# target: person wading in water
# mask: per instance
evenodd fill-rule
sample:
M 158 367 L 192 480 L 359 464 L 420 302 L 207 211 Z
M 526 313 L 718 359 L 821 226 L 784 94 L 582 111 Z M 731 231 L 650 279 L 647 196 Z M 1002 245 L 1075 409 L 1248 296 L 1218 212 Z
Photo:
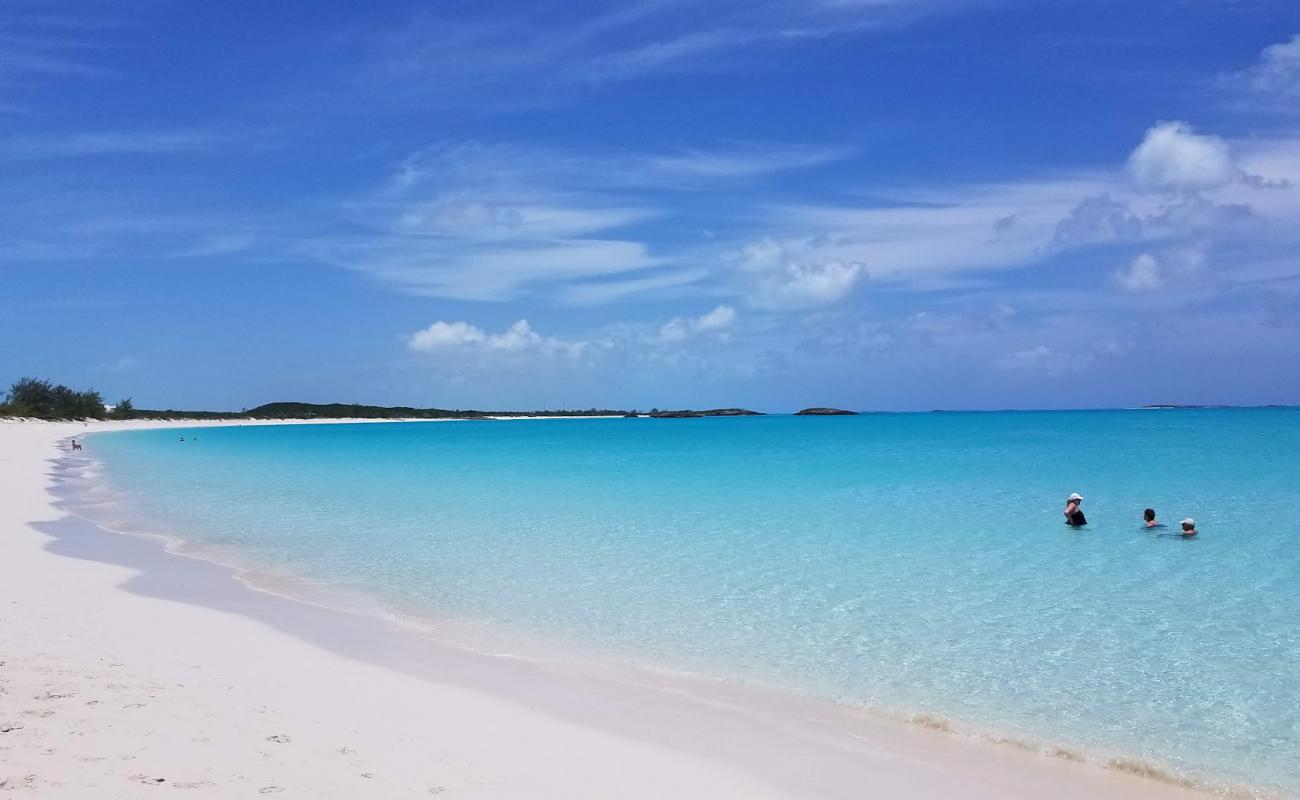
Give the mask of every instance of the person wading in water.
M 1083 496 L 1077 493 L 1073 493 L 1068 498 L 1064 511 L 1065 521 L 1066 524 L 1074 527 L 1082 526 L 1087 524 L 1087 520 L 1080 507 Z

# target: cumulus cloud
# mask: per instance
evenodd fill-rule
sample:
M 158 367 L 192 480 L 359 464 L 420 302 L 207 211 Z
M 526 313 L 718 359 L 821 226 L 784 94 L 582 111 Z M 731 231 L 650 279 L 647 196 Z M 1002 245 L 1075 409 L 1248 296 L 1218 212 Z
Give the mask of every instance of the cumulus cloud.
M 675 317 L 662 325 L 651 339 L 658 343 L 666 344 L 682 342 L 700 334 L 711 334 L 724 338 L 734 326 L 739 314 L 731 306 L 723 304 L 698 317 L 691 318 Z
M 1117 200 L 1108 195 L 1089 197 L 1081 201 L 1057 224 L 1052 240 L 1053 248 L 1069 248 L 1089 245 L 1175 239 L 1223 232 L 1261 221 L 1251 206 L 1239 203 L 1221 203 L 1203 193 L 1180 193 L 1163 196 L 1161 202 L 1132 198 Z M 1142 208 L 1141 213 L 1134 209 L 1135 205 Z
M 1143 230 L 1142 220 L 1132 212 L 1127 204 L 1114 200 L 1108 195 L 1099 195 L 1083 199 L 1058 223 L 1053 238 L 1053 245 L 1057 247 L 1069 247 L 1101 242 L 1130 241 L 1141 237 Z
M 1163 286 L 1164 280 L 1161 271 L 1160 264 L 1155 257 L 1148 253 L 1142 253 L 1135 257 L 1128 266 L 1116 272 L 1114 276 L 1115 283 L 1125 291 L 1134 292 L 1147 292 L 1157 290 Z
M 755 307 L 778 311 L 794 311 L 821 308 L 833 305 L 845 299 L 859 283 L 867 278 L 867 271 L 862 263 L 835 258 L 814 260 L 797 258 L 784 246 L 769 239 L 744 248 L 738 258 L 739 268 L 750 280 L 749 300 Z
M 1158 123 L 1147 131 L 1144 139 L 1128 158 L 1128 170 L 1137 187 L 1143 191 L 1176 192 L 1198 191 L 1223 186 L 1236 180 L 1239 171 L 1234 164 L 1227 143 L 1217 136 L 1196 134 L 1187 123 L 1174 121 Z
M 578 356 L 588 346 L 589 342 L 564 340 L 556 337 L 547 337 L 535 332 L 527 321 L 522 318 L 500 333 L 489 333 L 478 327 L 462 321 L 448 322 L 438 321 L 425 328 L 410 335 L 407 339 L 407 348 L 415 353 L 465 352 L 509 354 L 532 353 L 547 355 Z
M 413 334 L 408 339 L 408 349 L 417 352 L 431 352 L 485 341 L 486 335 L 482 329 L 464 322 L 452 322 L 436 321 L 428 327 Z
M 1240 76 L 1249 89 L 1260 94 L 1279 95 L 1300 98 L 1300 34 L 1295 34 L 1287 41 L 1269 46 L 1263 50 L 1257 63 Z
M 1170 291 L 1203 284 L 1209 273 L 1205 245 L 1201 243 L 1166 250 L 1158 254 L 1144 252 L 1138 255 L 1125 267 L 1112 274 L 1113 283 L 1124 292 L 1143 293 L 1161 290 Z
M 718 306 L 709 312 L 699 317 L 695 322 L 696 329 L 705 332 L 717 331 L 729 329 L 736 322 L 737 314 L 732 307 L 724 304 Z

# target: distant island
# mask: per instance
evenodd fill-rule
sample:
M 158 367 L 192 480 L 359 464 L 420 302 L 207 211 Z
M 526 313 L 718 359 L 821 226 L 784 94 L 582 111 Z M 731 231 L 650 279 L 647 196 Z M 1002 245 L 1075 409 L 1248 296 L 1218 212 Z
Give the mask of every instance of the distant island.
M 553 417 L 629 417 L 678 418 L 760 416 L 760 412 L 738 408 L 723 408 L 703 410 L 662 410 L 655 408 L 648 411 L 597 408 L 529 411 L 503 411 L 383 406 L 354 403 L 330 403 L 326 404 L 277 401 L 238 411 L 216 411 L 138 408 L 129 397 L 113 405 L 105 404 L 100 393 L 93 390 L 78 391 L 52 381 L 33 378 L 23 378 L 13 383 L 0 404 L 0 417 L 18 417 L 48 420 L 121 420 L 144 419 L 189 420 L 398 419 L 474 419 Z
M 296 402 L 272 402 L 241 412 L 240 416 L 259 419 L 484 419 L 499 417 L 579 416 L 599 416 L 618 417 L 627 416 L 630 411 L 603 409 L 526 411 L 492 411 L 406 407 L 402 406 L 389 407 L 357 404 L 319 404 Z
M 760 412 L 738 408 L 720 408 L 722 409 L 700 410 L 652 410 L 647 416 L 654 418 L 690 418 L 713 417 L 758 416 L 764 415 Z
M 1221 409 L 1230 408 L 1233 406 L 1223 405 L 1180 404 L 1149 404 L 1139 407 L 1144 410 L 1179 409 Z
M 93 390 L 78 391 L 47 380 L 23 378 L 12 384 L 0 405 L 0 417 L 21 417 L 48 420 L 120 420 L 143 419 L 192 420 L 343 419 L 488 419 L 500 417 L 568 417 L 591 416 L 611 417 L 636 416 L 636 411 L 602 409 L 526 411 L 491 411 L 332 403 L 274 402 L 238 411 L 208 411 L 138 408 L 129 397 L 113 405 L 106 405 L 101 395 Z
M 138 408 L 129 397 L 111 405 L 105 404 L 100 392 L 92 390 L 76 390 L 51 381 L 27 377 L 15 381 L 0 399 L 0 416 L 52 420 L 247 420 L 346 419 L 430 420 L 435 419 L 484 420 L 502 418 L 575 417 L 610 417 L 667 419 L 764 416 L 763 412 L 734 407 L 707 409 L 651 409 L 647 411 L 599 408 L 521 411 L 501 411 L 401 406 L 383 406 L 354 403 L 316 403 L 277 401 L 238 411 L 216 411 Z M 1161 403 L 1140 406 L 1142 410 L 1217 409 L 1235 408 L 1292 408 L 1285 405 L 1249 406 Z M 809 407 L 796 412 L 794 416 L 841 416 L 858 415 L 863 412 L 827 407 Z M 930 413 L 952 413 L 943 409 L 935 409 Z

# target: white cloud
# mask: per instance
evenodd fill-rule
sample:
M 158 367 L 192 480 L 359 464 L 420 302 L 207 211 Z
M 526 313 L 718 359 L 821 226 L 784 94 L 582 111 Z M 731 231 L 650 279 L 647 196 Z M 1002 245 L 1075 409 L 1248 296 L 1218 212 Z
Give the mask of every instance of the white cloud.
M 759 308 L 780 311 L 808 310 L 833 305 L 845 299 L 859 283 L 867 278 L 867 270 L 862 263 L 834 258 L 802 259 L 794 255 L 787 246 L 769 239 L 750 245 L 732 257 L 748 283 L 747 295 L 750 303 Z
M 823 307 L 837 303 L 846 298 L 856 285 L 867 277 L 867 271 L 861 263 L 831 260 L 826 262 L 807 264 L 789 263 L 781 271 L 768 274 L 761 279 L 754 300 L 758 306 L 775 310 L 798 310 Z
M 1165 294 L 1183 293 L 1205 287 L 1210 276 L 1206 251 L 1207 244 L 1202 241 L 1183 246 L 1171 247 L 1156 254 L 1145 252 L 1138 255 L 1125 267 L 1112 274 L 1113 283 L 1124 291 L 1138 294 L 1159 291 Z
M 1280 95 L 1284 97 L 1300 98 L 1300 34 L 1295 34 L 1287 41 L 1269 46 L 1262 51 L 1258 63 L 1241 75 L 1247 87 L 1253 91 L 1261 94 Z
M 857 152 L 857 148 L 836 146 L 765 144 L 736 144 L 724 150 L 690 150 L 664 155 L 651 155 L 645 160 L 643 169 L 665 179 L 675 181 L 683 179 L 734 179 L 751 177 L 816 166 L 852 157 Z
M 726 338 L 738 319 L 738 314 L 731 306 L 723 304 L 698 317 L 690 318 L 676 317 L 663 324 L 653 336 L 648 337 L 651 342 L 662 344 L 671 344 L 683 342 L 698 335 L 712 334 L 722 339 Z
M 709 274 L 707 270 L 697 268 L 685 270 L 665 270 L 642 276 L 571 283 L 561 288 L 557 294 L 562 301 L 575 305 L 599 305 L 634 295 L 659 295 L 682 292 L 683 288 L 704 280 Z
M 1186 122 L 1160 122 L 1148 130 L 1142 142 L 1129 157 L 1128 169 L 1136 185 L 1144 191 L 1190 192 L 1220 187 L 1235 181 L 1240 172 L 1234 164 L 1227 143 L 1217 136 L 1196 134 Z
M 1164 282 L 1159 262 L 1150 253 L 1141 253 L 1133 259 L 1127 267 L 1116 272 L 1114 278 L 1116 284 L 1126 291 L 1133 292 L 1147 292 L 1159 289 L 1163 286 Z
M 411 335 L 408 340 L 408 348 L 416 352 L 430 352 L 485 341 L 486 335 L 482 329 L 464 322 L 451 322 L 437 321 L 426 328 Z
M 644 2 L 619 4 L 604 13 L 575 15 L 567 9 L 533 10 L 523 7 L 510 15 L 494 14 L 485 6 L 480 13 L 443 13 L 425 10 L 398 19 L 384 31 L 361 30 L 334 37 L 340 49 L 337 60 L 348 65 L 355 88 L 373 98 L 482 107 L 526 108 L 566 101 L 579 91 L 660 74 L 734 67 L 746 63 L 771 64 L 770 49 L 842 37 L 868 35 L 933 14 L 947 13 L 953 2 L 834 1 L 828 2 L 770 0 L 742 10 L 730 2 Z
M 696 331 L 711 332 L 729 329 L 733 326 L 737 318 L 737 313 L 730 305 L 720 305 L 700 317 L 695 322 Z
M 1099 176 L 1079 176 L 1071 178 L 896 190 L 889 197 L 861 207 L 803 206 L 773 208 L 763 221 L 769 237 L 728 258 L 749 282 L 747 294 L 754 294 L 755 276 L 767 270 L 779 277 L 784 271 L 795 288 L 810 288 L 820 277 L 825 296 L 838 286 L 847 295 L 869 275 L 874 286 L 899 285 L 922 290 L 951 287 L 966 280 L 962 274 L 1021 268 L 1042 258 L 1061 219 L 1083 198 L 1107 190 L 1112 185 Z M 781 292 L 781 282 L 769 279 L 767 300 L 778 300 L 785 294 L 811 296 L 801 292 Z M 1014 224 L 996 228 L 997 220 L 1014 217 Z
M 323 236 L 304 245 L 301 254 L 369 273 L 413 294 L 468 300 L 503 301 L 531 295 L 590 305 L 698 281 L 699 270 L 650 252 L 637 227 L 669 214 L 664 192 L 717 190 L 729 181 L 742 180 L 846 157 L 852 150 L 820 146 L 736 144 L 725 150 L 696 150 L 665 153 L 578 153 L 550 149 L 463 143 L 433 145 L 404 159 L 387 182 L 365 199 L 345 207 L 352 224 L 350 231 Z
M 527 320 L 520 319 L 500 333 L 489 333 L 478 327 L 463 321 L 448 322 L 438 321 L 426 328 L 411 334 L 407 339 L 407 349 L 417 353 L 464 353 L 507 356 L 522 354 L 573 357 L 580 356 L 592 342 L 566 340 L 556 337 L 544 336 L 535 331 Z
M 541 239 L 581 236 L 633 224 L 655 215 L 647 209 L 610 207 L 594 208 L 561 205 L 523 199 L 492 201 L 481 198 L 460 198 L 452 197 L 404 209 L 394 222 L 394 228 L 406 234 L 432 236 L 458 236 L 487 242 L 532 237 Z
M 1070 247 L 1103 242 L 1129 241 L 1139 239 L 1143 232 L 1143 222 L 1130 208 L 1127 203 L 1116 201 L 1108 194 L 1084 198 L 1057 224 L 1053 237 L 1053 245 L 1059 247 Z
M 543 346 L 546 340 L 533 330 L 527 320 L 520 319 L 503 332 L 489 336 L 486 341 L 486 345 L 489 349 L 510 352 L 518 352 Z

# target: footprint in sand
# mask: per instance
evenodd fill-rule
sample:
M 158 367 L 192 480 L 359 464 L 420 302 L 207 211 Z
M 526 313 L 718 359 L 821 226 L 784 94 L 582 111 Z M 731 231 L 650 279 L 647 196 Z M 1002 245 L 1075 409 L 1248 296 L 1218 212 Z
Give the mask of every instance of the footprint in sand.
M 9 778 L 0 779 L 0 790 L 8 790 L 15 789 L 20 787 L 29 789 L 33 787 L 38 779 L 37 775 L 28 773 L 19 782 Z
M 271 785 L 273 786 L 266 786 L 259 789 L 259 794 L 267 794 L 280 793 L 285 791 L 284 787 L 277 786 Z
M 22 729 L 24 727 L 20 724 L 12 723 L 0 724 L 0 733 L 7 733 Z
M 141 774 L 131 775 L 131 780 L 148 785 L 158 785 L 165 783 L 166 779 L 161 777 L 152 777 Z
M 278 734 L 266 737 L 266 741 L 281 743 L 288 743 L 292 740 L 289 736 L 282 734 Z

